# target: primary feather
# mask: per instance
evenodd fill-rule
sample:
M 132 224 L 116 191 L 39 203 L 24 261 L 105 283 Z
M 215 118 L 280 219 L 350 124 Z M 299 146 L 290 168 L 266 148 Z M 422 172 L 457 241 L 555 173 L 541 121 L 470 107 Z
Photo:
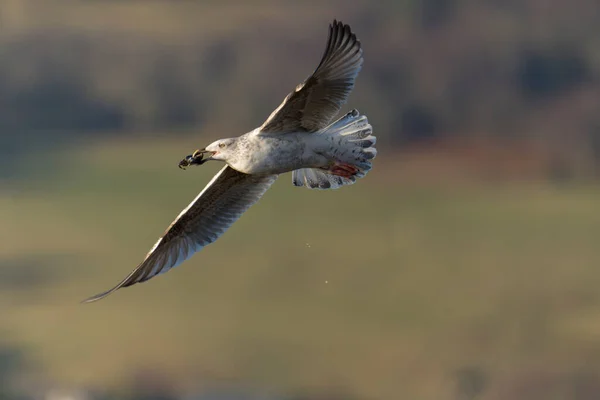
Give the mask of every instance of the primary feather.
M 277 175 L 263 176 L 256 176 L 241 173 L 226 165 L 208 184 L 205 188 L 179 215 L 171 224 L 164 234 L 157 242 L 137 268 L 132 271 L 127 277 L 112 289 L 89 298 L 83 302 L 91 302 L 100 300 L 120 288 L 130 286 L 147 280 L 155 276 L 166 272 L 180 264 L 207 245 L 215 241 L 252 205 L 257 202 L 276 179 Z
M 361 68 L 363 62 L 361 44 L 349 26 L 335 20 L 329 29 L 329 35 L 326 48 L 319 65 L 310 77 L 285 98 L 281 105 L 270 115 L 260 129 L 264 133 L 284 133 L 305 131 L 310 132 L 315 132 L 327 126 L 337 114 L 347 99 L 354 86 L 354 82 Z

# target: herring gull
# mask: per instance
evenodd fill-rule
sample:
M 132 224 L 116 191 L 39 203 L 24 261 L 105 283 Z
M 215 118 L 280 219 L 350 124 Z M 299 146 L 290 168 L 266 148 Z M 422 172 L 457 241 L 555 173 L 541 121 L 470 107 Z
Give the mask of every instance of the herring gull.
M 205 246 L 215 241 L 252 205 L 256 203 L 282 173 L 291 172 L 293 185 L 319 189 L 332 189 L 351 184 L 366 174 L 376 153 L 375 145 L 376 139 L 366 117 L 354 109 L 333 123 L 333 119 L 347 100 L 363 62 L 361 44 L 347 24 L 334 20 L 330 27 L 325 51 L 316 70 L 290 93 L 261 126 L 239 137 L 218 140 L 186 157 L 179 164 L 180 168 L 202 164 L 210 160 L 219 160 L 226 164 L 191 203 L 179 214 L 137 267 L 114 288 L 84 300 L 90 302 L 99 300 L 119 289 L 143 282 L 182 263 Z

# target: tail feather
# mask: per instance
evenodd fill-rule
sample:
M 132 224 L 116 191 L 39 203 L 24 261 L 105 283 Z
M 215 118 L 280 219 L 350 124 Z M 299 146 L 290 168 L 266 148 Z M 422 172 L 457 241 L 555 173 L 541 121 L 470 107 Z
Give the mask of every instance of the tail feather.
M 325 170 L 309 168 L 305 168 L 292 171 L 292 180 L 294 185 L 299 187 L 304 186 L 311 189 L 336 189 L 342 186 L 354 183 L 355 177 L 346 178 L 328 173 Z
M 293 171 L 292 178 L 294 186 L 304 186 L 308 188 L 323 189 L 333 189 L 352 184 L 357 180 L 365 176 L 372 166 L 371 161 L 377 155 L 376 145 L 376 137 L 372 135 L 372 126 L 368 123 L 367 116 L 361 115 L 354 109 L 316 134 L 329 135 L 333 150 L 329 155 L 332 159 L 331 167 L 327 169 L 306 168 Z
M 367 137 L 371 132 L 362 132 L 363 128 L 371 128 L 365 115 L 361 116 L 357 109 L 353 109 L 345 115 L 322 130 L 321 133 L 332 134 L 340 134 L 344 136 L 351 134 L 357 135 L 358 138 Z

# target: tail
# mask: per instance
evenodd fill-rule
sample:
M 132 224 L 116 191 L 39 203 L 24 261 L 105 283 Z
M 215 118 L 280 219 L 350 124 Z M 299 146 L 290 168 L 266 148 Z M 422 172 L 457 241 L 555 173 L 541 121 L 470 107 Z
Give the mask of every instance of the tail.
M 353 184 L 356 180 L 365 176 L 372 166 L 371 161 L 376 156 L 377 152 L 375 147 L 376 137 L 372 135 L 372 126 L 368 123 L 367 116 L 361 115 L 354 109 L 338 120 L 316 134 L 328 136 L 328 141 L 331 145 L 332 149 L 328 155 L 333 159 L 328 169 L 312 168 L 306 168 L 293 171 L 292 178 L 294 186 L 303 186 L 313 189 L 335 189 L 345 185 Z

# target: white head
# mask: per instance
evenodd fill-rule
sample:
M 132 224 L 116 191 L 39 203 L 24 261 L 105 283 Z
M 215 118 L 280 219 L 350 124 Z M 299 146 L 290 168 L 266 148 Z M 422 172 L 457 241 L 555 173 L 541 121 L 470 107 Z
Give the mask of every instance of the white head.
M 216 160 L 227 161 L 234 154 L 236 147 L 236 138 L 229 138 L 227 139 L 221 139 L 214 142 L 207 146 L 204 150 L 207 153 L 211 155 L 202 161 Z

